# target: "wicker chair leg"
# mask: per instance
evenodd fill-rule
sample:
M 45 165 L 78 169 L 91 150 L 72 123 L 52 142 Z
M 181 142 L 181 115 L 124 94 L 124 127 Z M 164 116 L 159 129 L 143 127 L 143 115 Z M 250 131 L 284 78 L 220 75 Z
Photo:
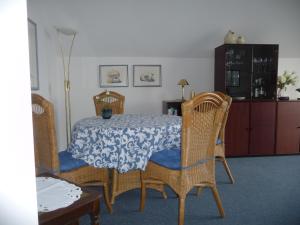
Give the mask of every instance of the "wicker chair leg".
M 184 223 L 185 206 L 185 200 L 186 196 L 179 196 L 179 206 L 178 219 L 178 223 L 179 225 L 183 225 Z
M 115 199 L 117 186 L 118 178 L 117 180 L 118 173 L 115 168 L 114 170 L 113 168 L 112 175 L 112 180 L 111 195 L 111 204 L 114 204 L 115 203 Z
M 145 181 L 142 180 L 141 182 L 141 186 L 140 199 L 140 211 L 142 212 L 144 210 L 146 195 L 146 186 Z
M 167 199 L 167 194 L 165 190 L 165 189 L 164 185 L 165 186 L 163 182 L 156 181 L 155 183 L 149 183 L 147 186 L 147 188 L 150 188 L 157 191 L 161 193 L 164 199 Z
M 225 214 L 224 209 L 223 209 L 221 200 L 217 190 L 216 186 L 211 186 L 213 187 L 210 187 L 213 193 L 213 195 L 215 199 L 219 212 L 221 217 L 224 218 Z
M 221 158 L 223 159 L 221 160 L 228 176 L 232 184 L 234 184 L 234 182 L 235 182 L 230 169 L 227 162 L 225 158 Z
M 109 185 L 105 184 L 103 186 L 103 191 L 105 203 L 108 210 L 111 215 L 112 212 L 112 208 L 111 204 L 109 200 L 109 193 L 108 186 Z
M 204 189 L 204 187 L 197 187 L 197 191 L 196 194 L 198 198 Z
M 165 190 L 164 189 L 161 193 L 164 199 L 167 199 L 167 194 Z

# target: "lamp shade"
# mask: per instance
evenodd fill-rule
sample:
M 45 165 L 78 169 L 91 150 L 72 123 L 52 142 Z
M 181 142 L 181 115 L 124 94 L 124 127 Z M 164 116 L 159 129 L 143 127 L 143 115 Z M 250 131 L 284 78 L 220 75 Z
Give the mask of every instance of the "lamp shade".
M 178 85 L 185 86 L 185 85 L 189 85 L 189 82 L 185 79 L 181 79 L 178 83 Z
M 63 28 L 55 27 L 57 31 L 58 32 L 59 32 L 65 35 L 76 35 L 77 32 L 74 30 L 70 28 Z

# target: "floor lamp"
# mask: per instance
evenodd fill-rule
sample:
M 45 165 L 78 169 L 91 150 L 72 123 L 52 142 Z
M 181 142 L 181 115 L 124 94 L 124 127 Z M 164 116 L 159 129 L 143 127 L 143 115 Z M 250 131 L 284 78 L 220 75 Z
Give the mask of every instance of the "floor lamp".
M 65 108 L 66 124 L 66 128 L 67 146 L 69 146 L 71 139 L 71 113 L 70 92 L 70 70 L 69 72 L 71 55 L 75 37 L 77 33 L 77 32 L 71 29 L 65 28 L 56 28 L 57 33 L 58 37 L 59 45 L 60 50 L 62 59 L 64 74 L 64 84 L 65 104 Z M 67 51 L 65 55 L 63 49 L 63 44 L 61 39 L 63 34 L 65 36 L 71 38 L 71 42 L 69 47 Z

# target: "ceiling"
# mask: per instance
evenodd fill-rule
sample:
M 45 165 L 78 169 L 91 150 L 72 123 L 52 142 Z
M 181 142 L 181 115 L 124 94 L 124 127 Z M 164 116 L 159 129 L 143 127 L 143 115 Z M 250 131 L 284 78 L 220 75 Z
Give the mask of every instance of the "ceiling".
M 214 48 L 223 43 L 223 38 L 229 29 L 245 37 L 247 43 L 267 43 L 280 45 L 280 57 L 300 58 L 300 12 L 300 0 L 254 0 L 250 1 L 244 0 L 148 0 L 28 0 L 28 16 L 38 22 L 38 29 L 44 28 L 47 33 L 53 32 L 55 26 L 75 29 L 78 33 L 73 52 L 74 56 L 95 57 L 175 57 L 196 58 L 211 57 L 214 53 Z

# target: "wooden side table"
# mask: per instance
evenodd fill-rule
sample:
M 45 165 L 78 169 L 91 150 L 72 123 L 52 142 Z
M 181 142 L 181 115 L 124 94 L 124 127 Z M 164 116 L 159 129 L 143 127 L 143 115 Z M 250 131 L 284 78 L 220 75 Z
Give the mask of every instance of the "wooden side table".
M 40 225 L 62 225 L 66 224 L 79 225 L 79 218 L 86 214 L 90 214 L 91 224 L 94 225 L 99 225 L 100 216 L 100 195 L 98 192 L 87 189 L 88 188 L 81 187 L 83 193 L 79 199 L 68 207 L 58 209 L 53 211 L 47 212 L 39 212 L 38 216 Z M 48 174 L 43 174 L 39 176 L 50 176 L 54 178 L 62 179 L 56 176 Z
M 181 107 L 181 103 L 184 101 L 180 99 L 179 100 L 163 101 L 163 114 L 167 114 L 174 115 L 182 116 Z M 170 108 L 171 110 L 173 112 L 170 112 Z

